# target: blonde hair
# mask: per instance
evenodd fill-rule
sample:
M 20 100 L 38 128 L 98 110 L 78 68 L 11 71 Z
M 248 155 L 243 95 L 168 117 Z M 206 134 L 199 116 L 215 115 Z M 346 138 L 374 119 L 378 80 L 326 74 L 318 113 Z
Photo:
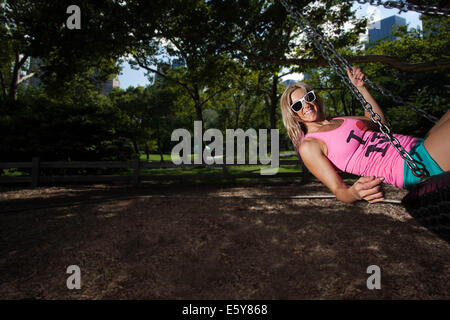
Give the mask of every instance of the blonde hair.
M 311 86 L 303 82 L 297 82 L 289 85 L 284 92 L 281 97 L 281 101 L 280 102 L 283 121 L 285 127 L 287 131 L 288 135 L 294 146 L 296 152 L 298 153 L 298 148 L 301 143 L 303 139 L 305 134 L 306 128 L 294 111 L 290 107 L 292 104 L 291 94 L 296 90 L 300 88 L 308 92 L 314 89 Z M 323 113 L 324 111 L 323 101 L 316 92 L 316 100 Z

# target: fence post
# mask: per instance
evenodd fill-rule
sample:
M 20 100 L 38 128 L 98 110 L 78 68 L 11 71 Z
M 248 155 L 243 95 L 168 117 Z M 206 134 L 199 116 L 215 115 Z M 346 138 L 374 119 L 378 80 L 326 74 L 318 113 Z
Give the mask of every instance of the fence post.
M 138 186 L 140 183 L 140 160 L 141 159 L 137 158 L 133 161 L 133 170 L 134 168 L 133 174 L 133 178 L 132 182 L 134 186 Z
M 229 174 L 227 169 L 225 159 L 224 160 L 224 161 L 222 165 L 222 171 L 224 178 L 228 178 Z
M 40 167 L 40 158 L 38 157 L 33 157 L 32 160 L 32 187 L 38 187 L 39 183 Z

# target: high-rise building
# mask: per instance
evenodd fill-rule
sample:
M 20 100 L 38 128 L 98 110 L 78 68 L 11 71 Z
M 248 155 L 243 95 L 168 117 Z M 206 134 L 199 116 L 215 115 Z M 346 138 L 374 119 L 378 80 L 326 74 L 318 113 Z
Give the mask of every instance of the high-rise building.
M 120 82 L 118 78 L 118 76 L 116 76 L 116 77 L 103 83 L 103 86 L 101 90 L 101 93 L 106 96 L 114 89 L 112 88 L 120 88 Z
M 402 26 L 406 25 L 406 21 L 404 18 L 394 15 L 389 17 L 388 17 L 378 21 L 372 22 L 369 27 L 368 37 L 369 43 L 366 48 L 370 47 L 373 42 L 383 39 L 387 41 L 391 41 L 396 40 L 392 33 L 394 26 Z

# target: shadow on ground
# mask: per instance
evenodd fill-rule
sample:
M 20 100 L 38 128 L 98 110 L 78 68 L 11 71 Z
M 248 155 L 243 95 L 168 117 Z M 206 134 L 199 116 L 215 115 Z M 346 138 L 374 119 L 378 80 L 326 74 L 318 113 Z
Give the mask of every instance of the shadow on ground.
M 399 205 L 358 203 L 349 206 L 334 200 L 306 200 L 284 199 L 279 196 L 321 193 L 327 191 L 317 184 L 300 186 L 289 185 L 224 188 L 212 187 L 185 188 L 170 186 L 165 187 L 88 189 L 73 187 L 3 192 L 1 200 L 0 228 L 2 244 L 0 254 L 0 297 L 6 299 L 343 299 L 450 299 L 450 245 L 420 226 Z M 70 265 L 79 265 L 82 275 L 82 290 L 68 290 L 66 286 L 66 268 Z M 365 272 L 370 264 L 381 267 L 381 290 L 367 290 L 366 282 L 370 275 Z M 167 194 L 186 195 L 186 198 L 147 198 L 113 199 L 120 196 Z M 60 206 L 14 212 L 14 208 L 33 208 L 37 202 L 43 206 L 61 202 Z M 264 198 L 238 199 L 235 195 L 246 196 L 264 195 Z M 216 198 L 191 198 L 187 195 L 202 195 L 221 196 Z M 75 200 L 80 202 L 72 206 L 62 204 Z

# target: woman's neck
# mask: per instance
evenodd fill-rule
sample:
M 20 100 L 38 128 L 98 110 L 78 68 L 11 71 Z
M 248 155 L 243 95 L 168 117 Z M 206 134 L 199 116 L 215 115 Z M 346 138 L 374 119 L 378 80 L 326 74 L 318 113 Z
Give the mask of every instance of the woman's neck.
M 329 120 L 325 119 L 324 120 L 320 120 L 312 122 L 308 122 L 304 123 L 305 126 L 307 130 L 307 132 L 312 132 L 317 131 L 322 127 L 331 124 L 331 123 Z

